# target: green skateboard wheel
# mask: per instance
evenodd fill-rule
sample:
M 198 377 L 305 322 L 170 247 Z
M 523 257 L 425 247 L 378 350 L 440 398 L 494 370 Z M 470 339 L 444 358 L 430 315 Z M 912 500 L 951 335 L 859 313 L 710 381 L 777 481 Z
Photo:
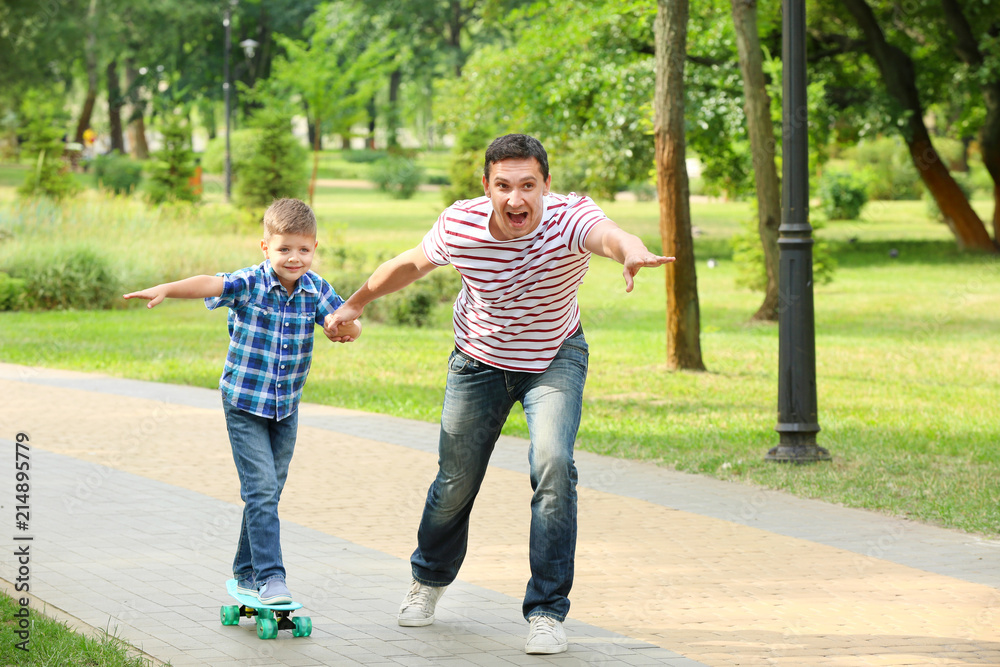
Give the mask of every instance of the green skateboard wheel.
M 278 630 L 277 623 L 273 618 L 264 618 L 258 617 L 256 626 L 258 638 L 263 639 L 273 639 L 277 637 Z
M 220 617 L 222 625 L 236 625 L 239 623 L 240 615 L 239 607 L 234 605 L 226 605 L 221 607 L 220 612 Z
M 293 620 L 295 627 L 293 634 L 294 637 L 308 637 L 312 631 L 312 622 L 310 617 L 295 617 Z

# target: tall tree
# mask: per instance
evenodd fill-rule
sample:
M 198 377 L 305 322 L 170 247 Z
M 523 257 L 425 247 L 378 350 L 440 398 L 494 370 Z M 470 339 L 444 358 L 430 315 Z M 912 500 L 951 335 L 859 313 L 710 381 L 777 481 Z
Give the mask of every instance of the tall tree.
M 775 137 L 771 114 L 771 100 L 766 88 L 761 47 L 757 23 L 757 0 L 732 0 L 732 11 L 745 99 L 745 111 L 750 139 L 757 195 L 758 229 L 764 252 L 767 281 L 764 300 L 752 319 L 771 321 L 777 320 L 779 296 L 778 289 L 779 265 L 778 234 L 781 218 L 780 186 L 775 161 Z
M 904 50 L 888 41 L 871 7 L 865 0 L 842 0 L 843 4 L 854 17 L 865 37 L 867 48 L 878 68 L 888 93 L 904 112 L 904 122 L 901 129 L 913 162 L 923 182 L 934 198 L 957 240 L 960 248 L 997 251 L 983 223 L 952 176 L 932 143 L 924 118 L 924 110 L 917 85 L 916 69 L 913 60 Z
M 700 314 L 690 212 L 688 178 L 685 159 L 684 112 L 684 69 L 689 11 L 687 0 L 658 0 L 658 10 L 655 22 L 656 73 L 654 107 L 655 152 L 663 254 L 676 257 L 677 261 L 666 266 L 667 308 L 667 364 L 670 369 L 705 370 L 700 345 Z
M 325 122 L 343 123 L 345 118 L 358 118 L 378 81 L 392 63 L 392 33 L 364 23 L 356 13 L 352 13 L 346 2 L 319 6 L 309 22 L 310 30 L 308 42 L 275 35 L 278 44 L 285 49 L 286 55 L 274 61 L 272 78 L 275 85 L 298 94 L 315 129 L 313 148 L 314 157 L 309 189 L 310 204 L 313 199 L 319 159 L 319 139 Z M 376 40 L 365 39 L 371 29 L 378 35 Z
M 98 28 L 98 0 L 90 0 L 86 20 L 86 39 L 84 51 L 84 63 L 87 79 L 87 90 L 83 106 L 80 113 L 75 134 L 75 142 L 84 144 L 84 132 L 90 127 L 92 115 L 96 102 L 99 87 L 98 74 L 97 34 Z
M 110 148 L 124 154 L 125 150 L 121 114 L 121 109 L 124 105 L 116 59 L 112 58 L 108 63 L 106 70 L 108 102 L 108 111 L 110 130 Z

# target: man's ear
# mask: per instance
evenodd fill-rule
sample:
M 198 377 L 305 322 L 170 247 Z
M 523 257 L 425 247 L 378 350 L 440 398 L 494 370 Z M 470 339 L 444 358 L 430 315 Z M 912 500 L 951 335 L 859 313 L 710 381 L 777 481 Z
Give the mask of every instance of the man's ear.
M 485 195 L 489 197 L 489 189 L 488 182 L 485 175 L 483 176 L 482 177 L 482 183 Z
M 544 183 L 543 196 L 546 196 L 550 194 L 551 176 L 550 172 Z

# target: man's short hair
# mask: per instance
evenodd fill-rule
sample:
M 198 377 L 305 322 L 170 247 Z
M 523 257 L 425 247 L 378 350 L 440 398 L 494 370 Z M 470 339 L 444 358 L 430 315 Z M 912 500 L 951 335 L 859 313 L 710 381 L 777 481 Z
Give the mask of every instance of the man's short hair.
M 508 134 L 495 139 L 487 149 L 485 154 L 484 177 L 489 181 L 491 164 L 507 159 L 514 159 L 535 158 L 541 167 L 542 181 L 547 180 L 549 173 L 547 154 L 541 143 L 532 136 L 521 134 Z
M 317 223 L 315 215 L 311 208 L 305 203 L 299 200 L 290 198 L 274 200 L 263 215 L 264 238 L 267 239 L 276 234 L 281 235 L 298 235 L 316 237 L 317 233 Z

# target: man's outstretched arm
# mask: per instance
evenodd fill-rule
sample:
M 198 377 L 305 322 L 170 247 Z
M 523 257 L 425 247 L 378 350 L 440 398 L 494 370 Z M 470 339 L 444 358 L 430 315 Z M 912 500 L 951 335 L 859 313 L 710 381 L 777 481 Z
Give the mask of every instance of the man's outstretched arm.
M 324 328 L 326 335 L 332 339 L 337 337 L 339 326 L 344 323 L 352 322 L 360 316 L 367 305 L 376 299 L 401 289 L 426 275 L 438 266 L 427 259 L 421 247 L 417 246 L 385 262 L 376 269 L 363 286 L 356 291 L 336 312 L 326 318 Z
M 658 266 L 675 261 L 674 257 L 659 256 L 649 251 L 638 237 L 623 230 L 611 220 L 605 219 L 594 227 L 584 241 L 584 247 L 592 253 L 615 260 L 624 266 L 623 274 L 626 284 L 626 292 L 631 292 L 634 286 L 634 277 L 641 268 Z

